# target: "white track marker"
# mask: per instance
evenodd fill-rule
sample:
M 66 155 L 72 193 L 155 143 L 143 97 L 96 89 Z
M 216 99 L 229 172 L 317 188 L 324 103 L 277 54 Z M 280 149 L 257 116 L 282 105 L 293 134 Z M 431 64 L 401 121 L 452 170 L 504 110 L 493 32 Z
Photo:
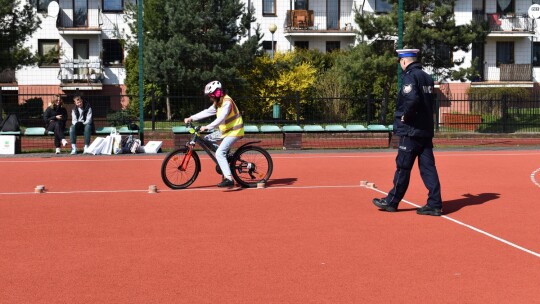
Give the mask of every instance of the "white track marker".
M 149 185 L 148 192 L 149 193 L 157 193 L 157 186 L 155 185 Z
M 45 186 L 43 185 L 37 185 L 34 190 L 34 193 L 44 193 L 45 189 Z

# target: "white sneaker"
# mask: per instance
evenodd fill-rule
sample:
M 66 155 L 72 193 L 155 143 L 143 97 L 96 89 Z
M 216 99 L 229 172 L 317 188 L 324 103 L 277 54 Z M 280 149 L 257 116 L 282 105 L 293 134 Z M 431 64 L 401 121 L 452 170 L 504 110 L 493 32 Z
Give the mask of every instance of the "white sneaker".
M 67 140 L 66 139 L 62 139 L 62 141 L 61 142 L 64 147 L 67 145 Z
M 73 149 L 72 149 L 70 154 L 73 155 L 77 154 L 77 149 L 75 148 Z
M 56 148 L 56 149 L 55 153 L 58 154 L 62 153 L 61 152 L 60 148 Z
M 85 145 L 84 148 L 84 153 L 87 153 L 88 147 L 88 145 Z

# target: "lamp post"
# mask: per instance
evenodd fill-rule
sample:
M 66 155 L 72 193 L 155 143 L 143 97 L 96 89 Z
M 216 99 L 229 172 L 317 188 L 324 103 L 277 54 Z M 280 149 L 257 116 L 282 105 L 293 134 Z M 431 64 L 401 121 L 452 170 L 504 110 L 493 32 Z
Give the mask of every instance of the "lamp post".
M 272 61 L 274 57 L 274 51 L 275 53 L 274 46 L 274 33 L 275 33 L 277 29 L 277 25 L 273 23 L 269 25 L 269 31 L 271 32 L 272 36 L 272 50 L 271 57 Z

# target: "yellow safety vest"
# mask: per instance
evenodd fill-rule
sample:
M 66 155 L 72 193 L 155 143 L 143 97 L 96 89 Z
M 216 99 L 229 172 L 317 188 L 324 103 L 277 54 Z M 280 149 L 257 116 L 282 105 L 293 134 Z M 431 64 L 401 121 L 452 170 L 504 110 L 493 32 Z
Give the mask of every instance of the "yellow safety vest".
M 231 105 L 230 110 L 226 117 L 224 122 L 219 125 L 219 128 L 221 132 L 221 137 L 223 138 L 227 136 L 231 136 L 240 137 L 244 136 L 244 130 L 243 121 L 240 113 L 236 105 L 230 96 L 225 95 L 221 104 L 217 110 L 217 116 L 220 116 L 220 114 L 223 109 L 222 105 L 226 100 L 230 101 Z

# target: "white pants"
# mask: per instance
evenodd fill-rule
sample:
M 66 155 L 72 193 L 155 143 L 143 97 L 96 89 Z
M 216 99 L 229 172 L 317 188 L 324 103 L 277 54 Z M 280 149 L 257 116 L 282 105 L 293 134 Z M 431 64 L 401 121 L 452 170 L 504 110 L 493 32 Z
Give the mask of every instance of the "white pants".
M 232 180 L 232 176 L 229 165 L 227 159 L 227 154 L 230 149 L 234 143 L 243 137 L 239 137 L 229 136 L 221 139 L 221 143 L 219 145 L 215 154 L 218 164 L 224 177 Z M 214 143 L 220 140 L 221 135 L 220 131 L 216 131 L 212 133 L 205 136 L 205 139 Z

